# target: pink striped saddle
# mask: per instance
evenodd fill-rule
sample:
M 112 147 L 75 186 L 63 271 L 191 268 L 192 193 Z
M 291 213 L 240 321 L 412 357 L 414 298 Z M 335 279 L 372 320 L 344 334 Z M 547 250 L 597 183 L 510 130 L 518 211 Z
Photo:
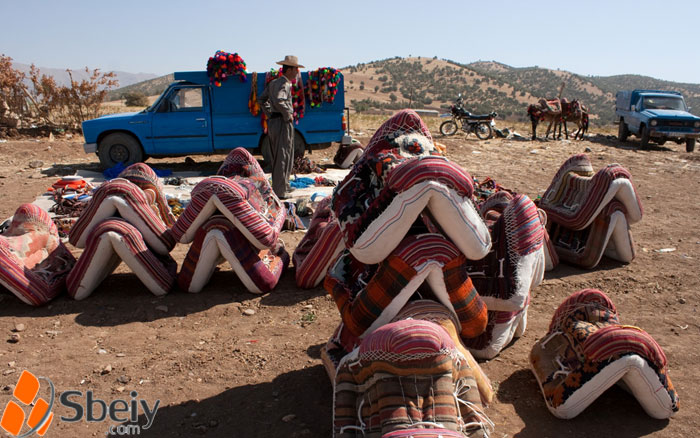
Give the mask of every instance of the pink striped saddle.
M 189 243 L 193 241 L 198 229 L 214 215 L 223 215 L 239 230 L 254 247 L 261 249 L 269 248 L 276 249 L 279 245 L 278 238 L 286 217 L 286 208 L 273 192 L 261 168 L 249 152 L 242 148 L 237 148 L 229 154 L 220 168 L 217 176 L 204 179 L 193 188 L 190 202 L 171 230 L 175 239 L 181 243 Z

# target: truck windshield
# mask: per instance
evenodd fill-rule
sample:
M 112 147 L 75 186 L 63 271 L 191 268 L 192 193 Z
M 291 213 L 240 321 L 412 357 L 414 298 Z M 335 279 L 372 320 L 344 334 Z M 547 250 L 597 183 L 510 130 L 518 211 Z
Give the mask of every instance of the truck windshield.
M 680 97 L 660 96 L 651 96 L 643 98 L 643 109 L 660 109 L 673 110 L 686 111 L 687 109 L 684 102 Z

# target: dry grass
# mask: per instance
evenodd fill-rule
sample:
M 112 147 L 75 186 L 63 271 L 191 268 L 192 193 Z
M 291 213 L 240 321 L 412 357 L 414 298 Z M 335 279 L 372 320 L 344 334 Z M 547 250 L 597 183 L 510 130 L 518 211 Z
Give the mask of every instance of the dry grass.
M 350 127 L 356 135 L 367 134 L 371 134 L 385 121 L 390 117 L 390 114 L 380 114 L 352 113 L 350 117 Z M 496 127 L 499 129 L 508 129 L 512 132 L 516 132 L 524 136 L 531 136 L 531 126 L 529 122 L 527 123 L 512 121 L 496 120 Z M 617 125 L 600 125 L 592 124 L 589 130 L 588 135 L 600 134 L 605 135 L 617 135 Z M 441 123 L 447 119 L 439 117 L 424 117 L 423 119 L 433 136 L 440 137 L 439 127 Z M 547 126 L 538 128 L 538 135 L 543 136 Z M 569 123 L 568 128 L 571 130 L 575 126 Z

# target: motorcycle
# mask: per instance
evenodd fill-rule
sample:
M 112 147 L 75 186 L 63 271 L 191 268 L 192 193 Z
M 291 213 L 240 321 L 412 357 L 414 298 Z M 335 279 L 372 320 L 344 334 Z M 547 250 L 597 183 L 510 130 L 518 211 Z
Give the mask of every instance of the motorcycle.
M 471 113 L 463 108 L 463 100 L 460 93 L 454 105 L 451 106 L 449 114 L 442 114 L 441 117 L 451 117 L 451 119 L 446 121 L 441 124 L 439 129 L 441 133 L 446 136 L 454 135 L 461 126 L 461 129 L 468 134 L 472 131 L 480 140 L 485 140 L 491 138 L 493 134 L 493 127 L 495 127 L 495 123 L 494 119 L 497 117 L 497 113 L 493 112 L 489 114 L 476 115 Z

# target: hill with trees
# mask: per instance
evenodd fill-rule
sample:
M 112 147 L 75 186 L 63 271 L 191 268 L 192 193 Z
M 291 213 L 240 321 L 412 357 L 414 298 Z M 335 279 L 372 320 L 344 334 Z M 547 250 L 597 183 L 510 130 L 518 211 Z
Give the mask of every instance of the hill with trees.
M 395 58 L 364 63 L 342 68 L 345 78 L 346 100 L 355 110 L 392 109 L 407 107 L 446 110 L 461 92 L 467 108 L 470 112 L 481 113 L 497 111 L 502 119 L 525 121 L 527 104 L 535 103 L 542 97 L 549 98 L 556 97 L 563 82 L 564 85 L 562 96 L 570 100 L 578 99 L 587 106 L 592 119 L 604 123 L 612 123 L 614 116 L 614 105 L 615 93 L 619 90 L 639 88 L 681 91 L 690 107 L 700 109 L 700 85 L 679 83 L 637 75 L 621 75 L 605 77 L 580 75 L 565 71 L 534 67 L 517 68 L 493 61 L 462 64 L 449 60 L 433 58 Z
M 533 67 L 516 68 L 494 61 L 481 61 L 465 64 L 446 59 L 418 57 L 396 58 L 361 63 L 341 68 L 345 78 L 346 104 L 356 111 L 390 111 L 408 107 L 446 111 L 461 92 L 467 109 L 475 113 L 498 112 L 499 118 L 516 121 L 527 121 L 526 110 L 528 104 L 535 103 L 541 98 L 552 98 L 558 95 L 560 87 L 564 84 L 562 96 L 570 100 L 579 99 L 588 109 L 593 123 L 612 123 L 614 116 L 614 105 L 615 93 L 619 90 L 639 88 L 681 91 L 689 107 L 700 110 L 700 84 L 690 84 L 671 82 L 640 75 L 588 76 L 561 70 Z M 129 94 L 159 95 L 174 78 L 171 74 L 109 91 L 107 100 L 122 99 Z

